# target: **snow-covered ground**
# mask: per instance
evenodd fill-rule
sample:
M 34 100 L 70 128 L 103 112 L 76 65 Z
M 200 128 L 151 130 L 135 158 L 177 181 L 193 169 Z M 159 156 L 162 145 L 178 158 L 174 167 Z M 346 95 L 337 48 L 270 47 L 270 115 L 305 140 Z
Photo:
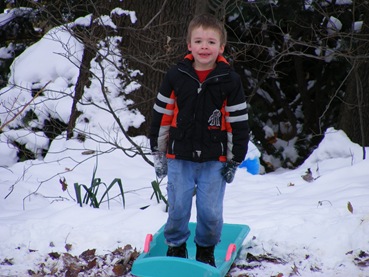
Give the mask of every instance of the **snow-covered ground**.
M 369 253 L 369 161 L 361 159 L 362 149 L 349 141 L 343 133 L 331 129 L 319 147 L 300 168 L 293 170 L 283 170 L 263 175 L 252 175 L 243 168 L 239 168 L 234 182 L 228 186 L 225 199 L 224 220 L 229 223 L 248 224 L 251 229 L 238 258 L 238 266 L 258 266 L 245 272 L 251 276 L 275 276 L 280 272 L 287 276 L 297 270 L 301 276 L 369 276 Z M 153 169 L 139 157 L 129 158 L 117 151 L 99 157 L 96 177 L 109 184 L 116 178 L 121 178 L 125 192 L 126 209 L 122 209 L 122 200 L 111 200 L 109 210 L 106 203 L 99 209 L 86 206 L 81 208 L 74 200 L 74 183 L 89 184 L 96 159 L 92 158 L 75 167 L 76 163 L 86 158 L 82 153 L 83 149 L 96 149 L 96 144 L 57 141 L 53 147 L 76 149 L 67 151 L 69 158 L 65 159 L 65 153 L 50 154 L 42 161 L 29 161 L 16 164 L 8 168 L 0 168 L 0 264 L 0 276 L 25 276 L 27 269 L 35 269 L 50 252 L 66 252 L 65 245 L 71 244 L 70 254 L 77 255 L 88 249 L 94 249 L 102 255 L 128 244 L 142 251 L 146 234 L 153 233 L 164 224 L 167 216 L 164 203 L 157 203 L 155 197 L 151 199 L 152 194 L 151 181 L 155 179 Z M 315 181 L 307 182 L 301 177 L 310 167 Z M 248 253 L 260 259 L 261 263 L 245 261 Z M 59 179 L 65 179 L 69 190 L 63 191 Z M 233 271 L 234 277 L 244 271 L 236 267 Z M 196 209 L 192 214 L 192 221 L 196 219 Z M 6 264 L 4 260 L 12 260 L 12 265 Z M 139 209 L 148 205 L 147 209 Z

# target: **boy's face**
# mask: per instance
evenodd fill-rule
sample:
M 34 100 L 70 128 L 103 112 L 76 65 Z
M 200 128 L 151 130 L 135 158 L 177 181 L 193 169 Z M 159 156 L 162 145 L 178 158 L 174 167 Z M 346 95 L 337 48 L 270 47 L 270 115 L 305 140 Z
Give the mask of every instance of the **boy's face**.
M 204 70 L 213 69 L 218 56 L 219 55 L 223 54 L 225 45 L 221 45 L 219 32 L 211 28 L 204 29 L 201 26 L 194 29 L 191 33 L 191 39 L 187 46 L 188 46 L 188 50 L 192 52 L 194 59 L 194 68 L 197 70 Z

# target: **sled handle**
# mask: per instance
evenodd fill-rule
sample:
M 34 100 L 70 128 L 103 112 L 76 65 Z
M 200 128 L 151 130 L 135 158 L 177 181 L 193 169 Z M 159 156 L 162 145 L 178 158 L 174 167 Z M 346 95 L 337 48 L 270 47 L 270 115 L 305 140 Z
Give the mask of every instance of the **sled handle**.
M 225 259 L 226 262 L 230 260 L 233 253 L 234 252 L 236 251 L 236 245 L 232 243 L 233 244 L 230 244 L 227 250 L 226 256 Z
M 146 236 L 144 248 L 144 253 L 148 253 L 150 250 L 150 244 L 153 239 L 153 235 L 151 234 L 147 234 Z

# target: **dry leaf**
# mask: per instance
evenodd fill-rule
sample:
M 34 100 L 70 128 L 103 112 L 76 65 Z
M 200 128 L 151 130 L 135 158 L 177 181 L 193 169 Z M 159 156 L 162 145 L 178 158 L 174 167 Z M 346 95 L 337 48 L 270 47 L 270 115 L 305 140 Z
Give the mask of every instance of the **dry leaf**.
M 62 186 L 62 190 L 65 191 L 67 190 L 68 186 L 67 182 L 66 184 L 66 180 L 63 176 L 63 180 L 61 177 L 59 180 L 59 181 Z
M 295 263 L 294 262 L 294 267 L 293 265 L 292 270 L 293 274 L 298 275 L 300 275 L 299 270 Z
M 304 175 L 301 176 L 303 179 L 304 180 L 308 182 L 312 182 L 314 181 L 314 177 L 313 176 L 310 168 L 308 168 Z
M 93 258 L 95 259 L 88 261 L 88 263 L 86 267 L 86 270 L 90 270 L 96 267 L 97 265 L 97 258 Z
M 51 252 L 48 254 L 49 256 L 52 260 L 56 260 L 60 258 L 61 255 L 59 253 L 55 252 Z
M 351 201 L 348 201 L 347 206 L 347 208 L 350 212 L 351 213 L 353 214 L 353 207 L 351 203 L 349 202 Z
M 86 261 L 87 262 L 92 260 L 95 259 L 96 255 L 95 257 L 96 249 L 89 249 L 85 251 L 79 256 L 79 257 Z
M 65 273 L 65 277 L 77 277 L 83 270 L 83 266 L 79 264 L 78 264 L 73 263 L 69 265 L 67 271 Z
M 125 272 L 125 269 L 123 265 L 119 264 L 115 264 L 112 270 L 115 275 L 118 276 L 123 276 Z
M 80 154 L 85 155 L 91 155 L 95 153 L 95 151 L 93 150 L 88 150 L 84 151 Z
M 72 244 L 67 244 L 66 243 L 65 248 L 67 251 L 68 253 L 72 248 Z

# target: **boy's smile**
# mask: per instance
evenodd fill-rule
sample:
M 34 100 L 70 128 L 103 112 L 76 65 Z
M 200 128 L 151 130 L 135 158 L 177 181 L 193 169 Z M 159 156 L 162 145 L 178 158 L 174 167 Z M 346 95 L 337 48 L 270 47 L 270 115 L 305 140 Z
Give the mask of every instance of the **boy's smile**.
M 191 34 L 191 40 L 188 44 L 188 50 L 191 51 L 194 58 L 194 68 L 197 70 L 206 70 L 214 68 L 218 55 L 221 55 L 224 51 L 224 45 L 221 45 L 219 32 L 211 28 L 204 29 L 203 27 L 198 27 L 193 30 Z

